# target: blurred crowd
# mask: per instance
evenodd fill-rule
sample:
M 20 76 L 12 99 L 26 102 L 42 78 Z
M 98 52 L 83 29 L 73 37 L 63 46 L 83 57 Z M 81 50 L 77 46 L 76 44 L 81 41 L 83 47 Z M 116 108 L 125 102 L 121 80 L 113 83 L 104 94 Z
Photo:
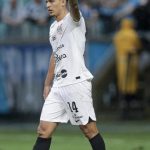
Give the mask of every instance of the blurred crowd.
M 43 0 L 33 0 L 29 1 L 25 0 L 8 0 L 3 1 L 1 0 L 0 5 L 1 3 L 1 10 L 0 14 L 1 20 L 0 26 L 1 34 L 1 38 L 13 38 L 22 38 L 35 37 L 39 37 L 45 35 L 47 32 L 47 26 L 49 22 L 49 18 L 48 13 Z
M 150 1 L 146 0 L 89 0 L 79 0 L 80 5 L 80 9 L 82 13 L 85 18 L 87 25 L 87 34 L 89 38 L 94 39 L 99 39 L 101 36 L 109 34 L 110 36 L 117 28 L 119 23 L 122 18 L 127 17 L 131 17 L 135 19 L 137 24 L 137 30 L 150 30 L 150 22 L 148 18 L 150 14 L 149 8 L 150 6 Z M 47 37 L 50 23 L 53 21 L 53 18 L 50 18 L 46 9 L 45 0 L 0 0 L 0 39 L 11 38 L 11 37 L 16 38 L 31 38 L 29 37 L 36 38 Z
M 126 113 L 134 110 L 132 109 L 141 109 L 143 105 L 150 106 L 150 92 L 149 94 L 150 86 L 150 81 L 149 77 L 150 73 L 150 16 L 150 0 L 79 0 L 79 6 L 83 16 L 84 16 L 86 23 L 88 40 L 94 40 L 93 44 L 94 48 L 91 51 L 97 52 L 93 56 L 89 52 L 89 59 L 92 63 L 92 58 L 96 64 L 101 63 L 99 55 L 103 57 L 107 57 L 107 55 L 102 55 L 102 52 L 107 50 L 103 45 L 103 40 L 107 40 L 105 44 L 111 45 L 109 52 L 115 50 L 116 65 L 117 91 L 116 95 L 118 94 L 119 105 L 123 111 L 123 118 L 130 114 Z M 49 15 L 46 7 L 45 0 L 0 0 L 0 104 L 0 112 L 8 107 L 14 111 L 38 111 L 41 105 L 34 100 L 36 99 L 40 99 L 44 76 L 47 70 L 47 63 L 49 60 L 49 48 L 47 45 L 43 46 L 38 45 L 42 39 L 48 41 L 49 27 L 53 20 Z M 22 47 L 9 46 L 10 44 L 24 41 L 28 44 L 31 40 L 32 44 L 35 38 L 36 44 L 29 45 L 22 44 Z M 139 92 L 139 88 L 144 88 L 143 92 Z M 139 94 L 143 94 L 144 96 L 139 98 Z M 5 45 L 7 41 L 12 43 Z M 94 68 L 99 69 L 93 65 L 90 66 Z M 97 46 L 97 39 L 100 46 Z M 140 99 L 145 99 L 144 103 Z M 143 79 L 138 80 L 141 76 Z M 23 102 L 19 100 L 23 98 Z M 8 101 L 9 104 L 4 105 Z M 114 74 L 114 68 L 113 73 L 109 75 Z M 109 100 L 102 100 L 105 101 Z

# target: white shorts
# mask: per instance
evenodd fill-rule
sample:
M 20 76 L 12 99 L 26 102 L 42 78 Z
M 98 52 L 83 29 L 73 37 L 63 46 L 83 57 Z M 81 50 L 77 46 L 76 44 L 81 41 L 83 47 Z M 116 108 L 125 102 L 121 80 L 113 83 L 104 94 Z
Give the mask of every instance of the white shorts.
M 87 81 L 84 81 L 82 82 L 71 85 L 60 87 L 53 87 L 50 92 L 44 103 L 41 115 L 40 120 L 44 121 L 53 122 L 67 123 L 70 119 L 71 124 L 74 125 L 86 125 L 88 122 L 90 117 L 93 121 L 96 121 L 95 112 L 94 113 L 93 102 L 91 92 L 91 82 Z

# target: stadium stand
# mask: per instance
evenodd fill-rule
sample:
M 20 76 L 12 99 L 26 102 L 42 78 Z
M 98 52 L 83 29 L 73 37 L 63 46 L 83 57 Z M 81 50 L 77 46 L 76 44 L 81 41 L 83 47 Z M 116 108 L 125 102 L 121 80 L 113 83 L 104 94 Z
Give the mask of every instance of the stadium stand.
M 11 0 L 0 0 L 0 89 L 6 89 L 0 91 L 0 113 L 6 112 L 10 112 L 10 106 L 13 111 L 17 111 L 25 113 L 38 113 L 41 107 L 42 91 L 41 92 L 43 80 L 47 70 L 49 55 L 51 53 L 48 39 L 49 26 L 54 19 L 48 17 L 42 2 L 39 9 L 43 12 L 44 23 L 38 25 L 38 21 L 33 16 L 32 9 L 35 9 L 33 2 L 35 0 L 17 0 L 20 15 L 22 11 L 22 21 L 18 29 L 14 29 L 3 20 L 2 13 L 3 9 L 8 12 L 8 5 Z M 104 97 L 106 92 L 108 96 L 110 92 L 106 90 L 112 83 L 112 79 L 115 83 L 114 76 L 115 51 L 112 43 L 112 39 L 115 33 L 118 29 L 118 25 L 123 17 L 133 17 L 138 23 L 140 26 L 140 15 L 145 16 L 144 8 L 148 8 L 149 4 L 146 0 L 84 0 L 80 0 L 80 8 L 82 13 L 86 20 L 87 26 L 87 48 L 85 56 L 87 66 L 95 76 L 95 81 L 97 90 L 96 95 L 98 109 L 103 106 L 107 108 L 106 102 L 108 97 Z M 146 102 L 149 107 L 149 100 L 147 100 L 150 96 L 148 90 L 150 87 L 146 84 L 150 82 L 148 78 L 149 72 L 149 64 L 146 59 L 148 58 L 142 57 L 142 62 L 146 62 L 141 65 L 145 73 L 141 81 L 146 90 L 144 90 Z M 138 26 L 137 28 L 143 43 L 144 50 L 147 54 L 145 56 L 149 56 L 149 49 L 150 33 L 148 28 L 144 33 L 142 28 Z M 9 82 L 7 79 L 13 76 L 16 80 L 15 73 L 17 73 L 17 89 L 12 90 L 16 83 Z M 10 100 L 9 96 L 15 97 L 15 101 L 12 108 L 12 103 Z M 9 71 L 11 66 L 15 71 L 13 75 L 9 73 L 13 70 Z M 8 85 L 10 94 L 6 93 Z M 22 94 L 24 99 L 24 100 L 20 101 Z M 42 17 L 38 14 L 36 14 L 35 16 Z M 36 103 L 35 99 L 36 99 L 40 102 Z M 109 97 L 111 103 L 113 100 Z M 118 106 L 113 105 L 115 109 Z M 146 12 L 149 17 L 148 10 L 147 12 Z M 5 85 L 2 83 L 5 82 Z M 145 23 L 144 28 L 145 30 Z

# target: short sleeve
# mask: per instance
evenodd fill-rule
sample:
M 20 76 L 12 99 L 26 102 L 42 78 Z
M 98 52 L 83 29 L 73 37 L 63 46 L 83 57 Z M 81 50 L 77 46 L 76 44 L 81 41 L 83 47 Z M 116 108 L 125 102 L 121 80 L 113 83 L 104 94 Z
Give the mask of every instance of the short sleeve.
M 74 21 L 70 13 L 70 16 L 69 14 L 70 23 L 71 23 L 77 26 L 80 26 L 83 18 L 81 11 L 80 14 L 80 20 L 78 21 Z
M 67 22 L 69 25 L 69 29 L 72 30 L 75 28 L 80 28 L 83 33 L 87 32 L 86 31 L 86 28 L 84 19 L 81 13 L 80 14 L 80 20 L 78 22 L 74 21 L 70 14 L 68 16 Z

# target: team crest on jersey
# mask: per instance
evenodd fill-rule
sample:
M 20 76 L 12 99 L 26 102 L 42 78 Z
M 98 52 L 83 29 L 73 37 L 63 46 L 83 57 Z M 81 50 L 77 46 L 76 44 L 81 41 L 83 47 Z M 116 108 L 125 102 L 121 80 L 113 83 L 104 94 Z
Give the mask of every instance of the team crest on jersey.
M 57 31 L 58 34 L 62 34 L 63 30 L 62 28 L 62 24 L 58 26 Z

